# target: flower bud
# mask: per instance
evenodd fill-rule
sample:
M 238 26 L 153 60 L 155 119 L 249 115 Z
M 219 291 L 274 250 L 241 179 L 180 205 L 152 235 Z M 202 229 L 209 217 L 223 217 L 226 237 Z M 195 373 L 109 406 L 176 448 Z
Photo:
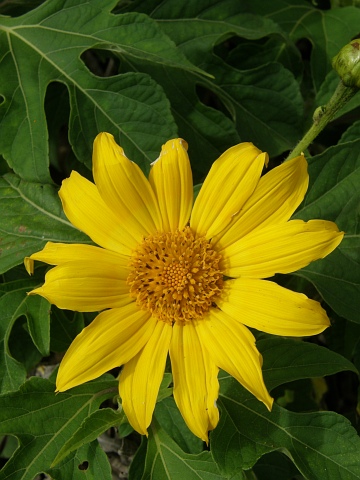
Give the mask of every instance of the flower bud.
M 343 47 L 339 52 L 332 60 L 332 66 L 337 72 L 341 78 L 344 84 L 349 87 L 355 87 L 360 88 L 360 38 L 353 40 L 348 44 Z

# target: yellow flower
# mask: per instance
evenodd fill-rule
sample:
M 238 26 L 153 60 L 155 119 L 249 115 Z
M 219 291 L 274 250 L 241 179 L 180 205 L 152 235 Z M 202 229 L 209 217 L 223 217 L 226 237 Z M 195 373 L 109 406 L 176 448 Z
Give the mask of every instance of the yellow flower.
M 57 391 L 63 391 L 93 379 L 123 364 L 119 385 L 124 410 L 133 428 L 147 435 L 169 351 L 172 368 L 175 400 L 189 429 L 204 441 L 208 441 L 208 431 L 216 427 L 219 417 L 216 405 L 219 387 L 217 376 L 219 367 L 232 375 L 270 410 L 273 403 L 262 378 L 262 358 L 255 345 L 255 338 L 246 326 L 276 335 L 301 336 L 317 334 L 329 326 L 329 319 L 319 303 L 264 279 L 279 273 L 290 273 L 328 254 L 336 248 L 343 236 L 334 223 L 320 220 L 306 222 L 289 219 L 304 197 L 308 185 L 307 164 L 303 155 L 288 161 L 260 178 L 267 156 L 250 143 L 242 143 L 227 150 L 213 165 L 194 204 L 192 178 L 186 143 L 180 139 L 169 140 L 164 146 L 147 179 L 136 164 L 129 160 L 110 134 L 100 133 L 94 141 L 93 163 L 95 185 L 74 171 L 63 183 L 59 193 L 65 213 L 74 226 L 83 231 L 99 246 L 47 243 L 44 249 L 25 259 L 27 270 L 32 273 L 34 259 L 56 265 L 46 275 L 44 285 L 29 293 L 41 295 L 60 308 L 85 312 L 102 311 L 75 339 L 62 360 L 57 377 Z

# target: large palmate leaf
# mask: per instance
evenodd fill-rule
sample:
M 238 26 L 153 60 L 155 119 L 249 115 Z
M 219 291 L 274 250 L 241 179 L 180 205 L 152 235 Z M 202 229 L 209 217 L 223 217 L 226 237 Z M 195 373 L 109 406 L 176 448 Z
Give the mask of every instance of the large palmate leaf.
M 296 275 L 303 276 L 313 283 L 327 302 L 339 315 L 356 322 L 360 322 L 360 237 L 359 226 L 360 210 L 359 212 L 360 199 L 358 187 L 360 183 L 360 139 L 350 142 L 342 143 L 327 150 L 322 154 L 309 159 L 310 187 L 302 207 L 294 217 L 304 219 L 319 218 L 335 221 L 339 228 L 343 230 L 346 234 L 340 246 L 328 257 L 324 260 L 314 262 L 296 273 Z
M 138 73 L 101 78 L 91 74 L 80 58 L 87 49 L 94 48 L 116 52 L 129 59 L 145 59 L 149 62 L 197 71 L 153 21 L 144 15 L 133 13 L 115 16 L 110 13 L 117 0 L 49 0 L 36 9 L 18 18 L 1 17 L 0 26 L 0 93 L 4 100 L 0 106 L 0 120 L 1 130 L 0 151 L 15 171 L 26 180 L 49 182 L 47 129 L 44 108 L 44 100 L 47 87 L 53 81 L 64 83 L 69 90 L 71 110 L 69 138 L 78 158 L 90 165 L 92 141 L 98 132 L 104 130 L 113 133 L 126 150 L 128 155 L 145 168 L 157 155 L 162 142 L 176 134 L 176 127 L 169 109 L 169 104 L 161 88 L 146 75 Z
M 72 394 L 66 393 L 55 394 L 55 385 L 49 381 L 34 377 L 23 385 L 18 391 L 0 396 L 0 434 L 17 436 L 19 443 L 19 447 L 0 472 L 0 480 L 33 480 L 36 475 L 46 471 L 52 478 L 60 480 L 76 479 L 85 479 L 107 480 L 111 479 L 110 469 L 106 456 L 96 443 L 89 444 L 76 451 L 63 462 L 53 467 L 51 465 L 63 444 L 69 439 L 87 417 L 97 410 L 102 402 L 116 394 L 117 390 L 117 381 L 104 378 L 72 390 Z M 85 461 L 86 467 L 86 473 L 82 467 Z

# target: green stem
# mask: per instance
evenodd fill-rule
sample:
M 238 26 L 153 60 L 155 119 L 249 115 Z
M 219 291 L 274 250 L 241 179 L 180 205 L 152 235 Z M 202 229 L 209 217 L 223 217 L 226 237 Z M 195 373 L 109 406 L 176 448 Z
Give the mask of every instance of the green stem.
M 299 155 L 306 150 L 311 143 L 334 117 L 337 112 L 352 98 L 359 89 L 356 87 L 346 87 L 342 81 L 340 81 L 333 95 L 327 104 L 316 109 L 313 116 L 313 124 L 302 139 L 288 156 L 285 161 L 289 160 Z

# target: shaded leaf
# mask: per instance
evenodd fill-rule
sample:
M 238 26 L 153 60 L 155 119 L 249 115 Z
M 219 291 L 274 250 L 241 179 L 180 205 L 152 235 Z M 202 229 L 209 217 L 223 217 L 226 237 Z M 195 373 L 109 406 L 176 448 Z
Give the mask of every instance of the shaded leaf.
M 13 282 L 7 285 L 7 292 L 2 295 L 0 299 L 1 322 L 0 323 L 0 370 L 2 373 L 0 377 L 0 392 L 6 392 L 15 390 L 25 381 L 26 375 L 25 367 L 12 356 L 8 344 L 11 330 L 16 320 L 23 315 L 27 317 L 28 324 L 30 333 L 35 344 L 43 354 L 47 354 L 49 347 L 49 326 L 50 324 L 48 302 L 39 299 L 35 300 L 27 295 L 28 291 L 37 286 L 37 282 L 33 280 L 27 283 L 27 286 L 22 286 L 22 282 Z
M 301 473 L 309 480 L 318 480 L 320 471 L 322 480 L 331 480 L 335 478 L 341 480 L 354 480 L 360 478 L 360 466 L 358 460 L 358 454 L 360 447 L 360 440 L 349 421 L 337 414 L 330 412 L 298 413 L 290 412 L 274 404 L 272 412 L 267 412 L 266 407 L 248 393 L 230 376 L 223 374 L 221 381 L 220 407 L 221 411 L 220 423 L 211 435 L 211 444 L 213 456 L 224 475 L 230 475 L 238 470 L 251 468 L 261 456 L 275 450 L 281 450 L 291 458 Z
M 180 84 L 169 72 L 161 72 L 147 69 L 146 65 L 141 65 L 141 70 L 146 71 L 162 85 L 173 107 L 181 135 L 191 143 L 192 136 L 194 145 L 200 142 L 199 149 L 194 156 L 201 163 L 205 152 L 212 163 L 216 158 L 211 148 L 212 143 L 221 150 L 226 149 L 219 147 L 225 142 L 221 138 L 225 133 L 227 142 L 231 140 L 229 123 L 219 111 L 210 115 L 210 109 L 200 105 L 194 94 L 196 85 L 200 85 L 210 92 L 210 105 L 212 100 L 219 110 L 225 112 L 234 122 L 242 140 L 254 142 L 260 148 L 267 150 L 270 154 L 275 155 L 293 147 L 298 138 L 302 114 L 302 105 L 299 87 L 291 73 L 279 64 L 270 64 L 254 70 L 244 70 L 240 62 L 236 69 L 222 62 L 214 53 L 214 47 L 230 37 L 237 36 L 250 40 L 256 40 L 273 34 L 282 35 L 281 29 L 274 23 L 268 19 L 246 11 L 242 12 L 243 7 L 234 2 L 223 0 L 209 4 L 208 0 L 203 0 L 189 4 L 185 10 L 176 0 L 167 0 L 160 3 L 152 1 L 132 3 L 129 8 L 146 13 L 156 20 L 163 30 L 178 46 L 193 63 L 200 65 L 202 69 L 214 76 L 214 81 L 189 72 Z M 224 118 L 220 123 L 220 132 L 216 132 L 216 119 Z
M 190 431 L 186 425 L 174 400 L 172 397 L 165 399 L 156 405 L 155 413 L 155 417 L 159 424 L 165 431 L 178 445 L 185 453 L 197 454 L 203 451 L 203 442 Z
M 103 432 L 112 427 L 120 425 L 122 423 L 127 421 L 126 417 L 123 411 L 117 411 L 110 408 L 104 408 L 94 412 L 84 420 L 78 429 L 64 445 L 63 445 L 53 461 L 52 467 L 56 465 L 68 456 L 73 451 L 97 439 Z
M 263 372 L 265 381 L 269 391 L 282 384 L 299 379 L 320 377 L 334 374 L 346 370 L 358 372 L 351 362 L 342 356 L 324 347 L 318 345 L 296 340 L 272 337 L 264 339 L 257 340 L 257 346 L 264 357 L 264 363 Z
M 48 473 L 59 480 L 84 478 L 83 472 L 78 466 L 87 461 L 86 478 L 93 479 L 111 479 L 110 470 L 104 461 L 106 457 L 100 449 L 92 444 L 85 446 L 52 471 L 50 467 L 61 447 L 74 433 L 80 426 L 85 419 L 95 411 L 105 399 L 110 398 L 117 393 L 117 381 L 104 377 L 96 381 L 91 382 L 86 385 L 72 389 L 70 393 L 61 393 L 55 394 L 55 385 L 47 380 L 33 377 L 22 386 L 18 391 L 0 396 L 0 434 L 8 434 L 16 436 L 20 443 L 19 447 L 0 472 L 0 480 L 8 479 L 15 480 L 33 480 L 36 475 L 42 472 Z M 99 472 L 99 477 L 95 476 L 95 472 Z
M 360 308 L 360 199 L 358 188 L 360 181 L 360 139 L 335 146 L 328 149 L 322 154 L 309 159 L 309 166 L 310 184 L 308 193 L 302 206 L 294 217 L 306 220 L 313 218 L 320 218 L 335 221 L 339 228 L 346 232 L 345 238 L 337 249 L 325 259 L 314 262 L 294 274 L 303 276 L 312 282 L 326 301 L 334 310 L 337 314 L 353 321 L 360 322 L 359 314 Z
M 273 21 L 286 32 L 287 32 L 294 43 L 301 39 L 306 38 L 311 42 L 312 48 L 310 61 L 315 90 L 318 91 L 326 75 L 331 69 L 331 60 L 343 46 L 359 33 L 360 10 L 352 6 L 347 6 L 343 8 L 319 9 L 317 5 L 305 0 L 277 0 L 270 2 L 264 2 L 260 0 L 255 0 L 246 4 L 247 10 L 265 16 Z
M 298 473 L 297 469 L 288 457 L 281 453 L 277 452 L 272 452 L 261 457 L 253 468 L 257 480 L 295 480 L 294 478 Z
M 174 480 L 178 479 L 197 480 L 201 479 L 212 480 L 218 480 L 228 478 L 221 475 L 216 465 L 211 456 L 210 452 L 206 451 L 196 455 L 191 455 L 183 452 L 180 448 L 164 430 L 163 430 L 154 419 L 149 430 L 149 437 L 147 445 L 147 450 L 143 475 L 140 479 L 145 480 L 149 479 L 156 480 Z M 239 480 L 243 478 L 239 473 L 234 479 Z

